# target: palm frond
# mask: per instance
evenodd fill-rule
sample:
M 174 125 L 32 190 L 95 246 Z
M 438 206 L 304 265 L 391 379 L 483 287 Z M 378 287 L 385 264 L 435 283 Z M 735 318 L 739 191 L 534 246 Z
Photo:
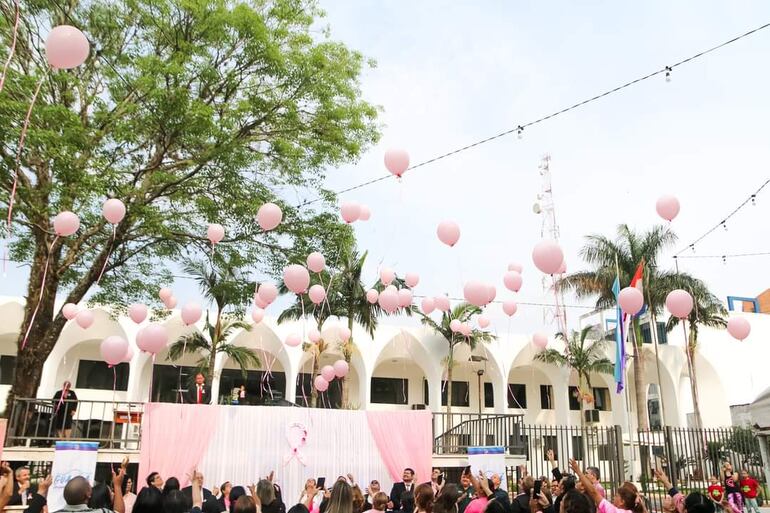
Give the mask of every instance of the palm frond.
M 218 349 L 219 352 L 224 354 L 235 362 L 241 370 L 245 379 L 248 368 L 255 368 L 260 366 L 261 362 L 255 350 L 246 347 L 229 344 L 222 344 Z
M 547 349 L 539 352 L 535 355 L 534 359 L 541 362 L 558 366 L 564 366 L 568 365 L 568 359 L 562 354 L 558 351 L 554 349 Z
M 178 339 L 170 346 L 168 351 L 167 360 L 172 361 L 176 361 L 186 354 L 191 354 L 210 353 L 211 349 L 211 344 L 201 333 L 196 331 L 187 335 L 183 336 Z

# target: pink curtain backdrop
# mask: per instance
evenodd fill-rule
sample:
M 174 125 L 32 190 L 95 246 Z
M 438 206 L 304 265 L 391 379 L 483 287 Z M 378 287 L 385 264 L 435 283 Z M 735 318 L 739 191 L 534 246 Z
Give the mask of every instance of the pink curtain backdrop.
M 173 476 L 178 478 L 182 487 L 189 485 L 188 474 L 200 464 L 207 450 L 220 419 L 218 406 L 214 405 L 148 403 L 145 407 L 142 429 L 140 459 L 137 489 L 141 488 L 150 472 L 159 472 L 164 480 Z
M 431 476 L 432 454 L 432 416 L 429 410 L 421 411 L 366 411 L 368 424 L 372 435 L 379 450 L 382 459 L 394 482 L 400 482 L 403 468 L 410 467 L 416 471 L 416 482 L 427 482 Z

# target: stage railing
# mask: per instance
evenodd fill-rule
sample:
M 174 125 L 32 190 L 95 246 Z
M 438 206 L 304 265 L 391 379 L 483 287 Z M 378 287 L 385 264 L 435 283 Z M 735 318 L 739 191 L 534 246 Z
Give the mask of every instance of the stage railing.
M 68 440 L 98 442 L 101 448 L 136 450 L 140 448 L 141 423 L 145 404 L 140 402 L 75 400 L 55 401 L 50 399 L 28 398 L 16 398 L 13 403 L 7 428 L 6 447 L 52 447 L 57 440 L 61 440 L 68 434 Z
M 434 454 L 445 455 L 466 454 L 469 447 L 484 446 L 504 446 L 508 454 L 517 455 L 526 453 L 526 445 L 521 437 L 523 426 L 523 415 L 452 413 L 433 413 L 434 444 Z

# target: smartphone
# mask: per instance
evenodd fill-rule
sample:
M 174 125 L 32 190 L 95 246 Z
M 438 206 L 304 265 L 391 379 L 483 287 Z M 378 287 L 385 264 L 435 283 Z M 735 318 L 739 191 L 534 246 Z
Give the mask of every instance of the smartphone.
M 437 479 L 437 484 L 440 485 L 442 484 L 444 476 L 442 475 L 444 474 L 440 474 Z
M 536 480 L 534 484 L 534 495 L 536 496 L 540 496 L 542 484 L 542 481 L 540 480 Z
M 324 489 L 325 481 L 325 477 L 318 477 L 316 481 L 316 488 L 320 490 Z

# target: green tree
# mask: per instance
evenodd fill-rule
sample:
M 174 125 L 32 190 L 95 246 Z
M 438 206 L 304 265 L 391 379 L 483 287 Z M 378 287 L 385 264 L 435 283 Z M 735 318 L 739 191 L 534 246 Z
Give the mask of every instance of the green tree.
M 15 197 L 11 258 L 31 264 L 16 369 L 8 404 L 17 396 L 34 396 L 39 383 L 41 370 L 66 321 L 54 307 L 55 297 L 74 304 L 88 297 L 95 302 L 124 305 L 137 300 L 154 300 L 157 287 L 171 280 L 169 262 L 192 250 L 208 250 L 204 235 L 209 221 L 226 227 L 225 246 L 256 268 L 273 273 L 283 266 L 288 248 L 320 248 L 347 232 L 328 209 L 335 197 L 321 188 L 326 169 L 353 161 L 378 138 L 377 109 L 360 99 L 359 76 L 367 62 L 363 56 L 314 29 L 322 13 L 313 0 L 266 0 L 249 4 L 214 0 L 40 1 L 24 3 L 17 46 L 0 99 L 0 177 L 0 206 L 7 208 L 16 174 L 19 187 Z M 87 63 L 71 71 L 52 71 L 44 60 L 43 43 L 50 26 L 64 23 L 78 26 L 93 43 Z M 264 234 L 253 221 L 258 208 L 268 200 L 281 204 L 285 222 L 275 231 Z M 51 218 L 64 209 L 77 212 L 82 228 L 72 237 L 54 238 Z M 321 195 L 324 201 L 298 210 L 276 197 L 288 187 Z M 109 197 L 121 198 L 128 210 L 114 231 L 101 216 L 101 204 Z M 15 153 L 23 121 L 38 81 L 41 86 L 18 167 Z M 3 7 L 0 40 L 9 49 L 13 11 Z M 29 329 L 29 345 L 21 352 L 22 335 Z M 97 289 L 96 281 L 104 264 L 106 272 Z M 40 309 L 32 322 L 38 296 Z M 47 261 L 49 271 L 41 284 Z
M 720 329 L 726 328 L 727 322 L 727 310 L 722 302 L 712 293 L 708 289 L 705 283 L 697 279 L 689 278 L 687 288 L 693 298 L 693 308 L 687 319 L 688 332 L 685 349 L 690 380 L 692 399 L 697 428 L 702 428 L 702 420 L 699 400 L 698 385 L 695 363 L 695 358 L 698 342 L 699 327 L 703 326 Z M 680 324 L 680 319 L 672 316 L 667 321 L 666 329 L 669 333 Z
M 466 337 L 459 333 L 455 333 L 451 328 L 451 322 L 456 319 L 462 323 L 469 323 L 472 317 L 482 313 L 482 309 L 467 302 L 462 302 L 447 312 L 442 312 L 439 322 L 418 310 L 416 310 L 421 317 L 422 324 L 430 328 L 444 339 L 448 346 L 448 354 L 446 359 L 447 371 L 447 382 L 446 386 L 447 400 L 446 412 L 450 419 L 448 426 L 451 426 L 453 377 L 453 370 L 455 365 L 454 352 L 458 345 L 467 344 L 473 350 L 481 343 L 489 342 L 495 339 L 494 335 L 483 330 L 472 329 L 470 335 Z

